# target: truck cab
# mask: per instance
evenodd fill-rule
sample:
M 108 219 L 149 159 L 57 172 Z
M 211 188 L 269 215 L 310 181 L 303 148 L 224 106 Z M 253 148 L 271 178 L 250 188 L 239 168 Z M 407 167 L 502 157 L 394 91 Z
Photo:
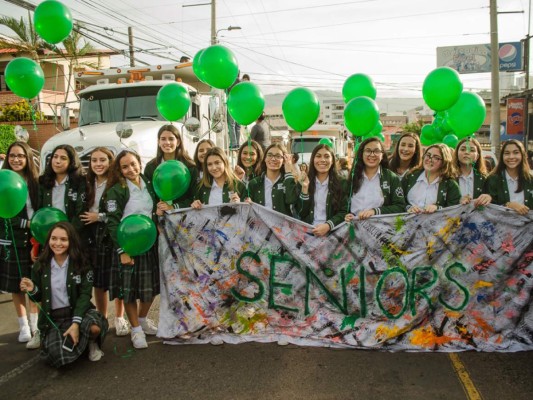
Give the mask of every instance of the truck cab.
M 290 147 L 292 154 L 298 154 L 299 156 L 298 164 L 306 163 L 308 166 L 310 161 L 312 151 L 319 143 L 321 139 L 329 139 L 333 144 L 334 152 L 337 158 L 345 156 L 347 151 L 347 143 L 344 137 L 342 126 L 331 124 L 332 125 L 315 124 L 308 130 L 304 132 L 297 132 L 292 130 L 289 132 L 290 138 Z

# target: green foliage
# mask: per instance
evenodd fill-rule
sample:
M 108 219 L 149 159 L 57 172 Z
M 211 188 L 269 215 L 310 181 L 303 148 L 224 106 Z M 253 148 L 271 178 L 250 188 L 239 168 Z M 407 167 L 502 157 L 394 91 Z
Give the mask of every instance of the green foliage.
M 7 104 L 1 107 L 0 108 L 0 122 L 28 121 L 32 121 L 32 110 L 27 100 L 23 100 L 12 104 Z M 44 120 L 44 113 L 34 110 L 33 111 L 35 115 L 35 120 Z
M 8 148 L 11 144 L 17 140 L 15 133 L 15 126 L 11 125 L 0 125 L 0 154 L 6 154 Z
M 418 120 L 415 122 L 409 123 L 404 125 L 402 128 L 404 132 L 410 132 L 415 133 L 418 135 L 422 134 L 421 133 L 421 129 L 424 124 L 422 120 Z

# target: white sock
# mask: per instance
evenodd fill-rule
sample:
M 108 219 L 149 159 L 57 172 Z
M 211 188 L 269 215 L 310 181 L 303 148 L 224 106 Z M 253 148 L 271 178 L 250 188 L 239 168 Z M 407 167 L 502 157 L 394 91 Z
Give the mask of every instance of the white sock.
M 131 330 L 132 333 L 139 333 L 143 332 L 142 328 L 140 325 L 136 327 L 132 327 Z
M 146 317 L 144 318 L 139 317 L 138 319 L 140 324 L 144 323 L 146 319 Z
M 34 332 L 39 329 L 38 328 L 37 324 L 38 320 L 38 313 L 30 313 L 29 316 L 29 321 L 31 332 Z
M 23 327 L 28 326 L 28 321 L 26 316 L 22 316 L 24 317 L 18 317 L 19 327 L 20 328 L 22 329 Z

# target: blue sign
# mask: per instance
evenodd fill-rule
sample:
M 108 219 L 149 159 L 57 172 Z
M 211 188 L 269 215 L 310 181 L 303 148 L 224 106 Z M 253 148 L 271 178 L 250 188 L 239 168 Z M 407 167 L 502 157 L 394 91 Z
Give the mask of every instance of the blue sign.
M 499 71 L 506 72 L 521 71 L 524 69 L 523 62 L 523 51 L 521 42 L 511 42 L 509 43 L 500 43 L 498 52 L 499 58 Z

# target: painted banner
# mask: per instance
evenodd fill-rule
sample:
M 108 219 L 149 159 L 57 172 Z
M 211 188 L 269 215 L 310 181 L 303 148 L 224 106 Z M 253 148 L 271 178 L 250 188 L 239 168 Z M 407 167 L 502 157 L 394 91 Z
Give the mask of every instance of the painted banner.
M 230 343 L 253 341 L 268 342 L 282 340 L 295 344 L 304 345 L 419 351 L 517 351 L 533 349 L 533 310 L 530 306 L 533 283 L 533 213 L 523 217 L 498 205 L 475 210 L 472 205 L 452 207 L 429 215 L 401 214 L 375 217 L 349 225 L 343 224 L 323 239 L 310 234 L 311 226 L 258 205 L 233 204 L 196 210 L 176 211 L 163 217 L 160 240 L 161 290 L 159 335 L 168 343 L 205 343 L 216 337 Z

